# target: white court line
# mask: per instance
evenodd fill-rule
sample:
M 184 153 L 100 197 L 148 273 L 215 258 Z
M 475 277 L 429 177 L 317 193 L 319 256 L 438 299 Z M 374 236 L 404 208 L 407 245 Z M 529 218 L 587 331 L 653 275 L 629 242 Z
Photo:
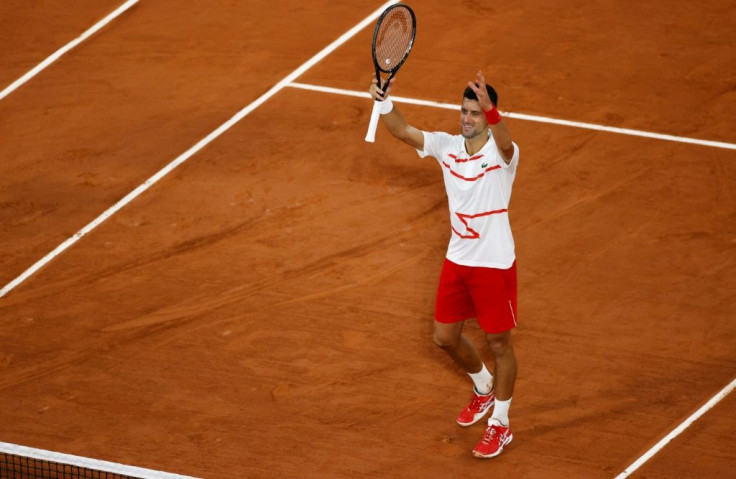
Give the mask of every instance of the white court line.
M 28 81 L 63 55 L 84 41 L 127 10 L 140 0 L 128 0 L 128 1 L 94 25 L 77 38 L 55 52 L 39 64 L 0 92 L 0 101 L 12 92 Z
M 625 479 L 658 452 L 673 439 L 680 434 L 693 423 L 733 391 L 736 386 L 736 378 L 731 383 L 724 388 L 704 405 L 683 422 L 643 455 L 628 467 L 614 479 Z
M 676 142 L 719 148 L 736 150 L 736 144 L 714 141 L 696 139 L 671 135 L 593 124 L 511 112 L 501 112 L 507 117 L 521 120 L 545 123 L 601 131 L 626 135 L 643 137 Z M 288 85 L 290 87 L 327 93 L 364 98 L 371 98 L 367 92 L 363 92 L 305 84 L 295 82 Z M 398 103 L 404 103 L 453 110 L 458 110 L 460 105 L 395 96 L 391 96 L 392 100 Z
M 173 170 L 191 157 L 273 96 L 309 69 L 374 21 L 383 11 L 387 7 L 397 1 L 390 0 L 359 23 L 280 81 L 265 93 L 238 112 L 234 116 L 156 173 L 122 199 L 30 267 L 0 290 L 0 298 L 6 295 L 29 277 L 125 206 Z
M 190 476 L 186 476 L 116 463 L 44 450 L 26 447 L 9 443 L 0 442 L 0 452 L 20 456 L 28 457 L 39 460 L 71 465 L 73 466 L 107 472 L 109 473 L 145 479 L 197 479 Z M 21 469 L 14 471 L 17 473 L 21 472 Z M 24 469 L 23 472 L 29 472 Z

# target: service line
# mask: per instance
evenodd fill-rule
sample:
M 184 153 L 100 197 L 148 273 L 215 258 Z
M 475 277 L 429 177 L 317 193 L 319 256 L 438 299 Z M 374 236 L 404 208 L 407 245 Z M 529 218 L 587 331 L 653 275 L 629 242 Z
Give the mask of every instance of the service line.
M 28 81 L 66 53 L 77 46 L 119 16 L 140 1 L 138 0 L 129 0 L 115 10 L 87 30 L 81 35 L 58 50 L 32 69 L 12 83 L 0 92 L 0 101 Z
M 710 147 L 736 150 L 736 144 L 677 136 L 630 129 L 607 126 L 552 118 L 505 111 L 501 111 L 508 118 L 593 130 L 625 135 L 643 137 Z M 365 98 L 370 98 L 369 93 L 293 82 L 288 85 L 289 87 L 326 93 Z M 459 110 L 459 105 L 395 96 L 391 96 L 393 102 L 453 110 Z

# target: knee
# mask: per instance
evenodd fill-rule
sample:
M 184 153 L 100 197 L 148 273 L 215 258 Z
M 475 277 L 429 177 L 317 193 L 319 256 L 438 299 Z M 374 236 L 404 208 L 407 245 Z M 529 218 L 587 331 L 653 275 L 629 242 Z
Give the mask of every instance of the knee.
M 508 354 L 513 355 L 513 347 L 510 335 L 505 333 L 500 334 L 490 334 L 486 337 L 488 345 L 494 357 L 501 357 Z
M 459 338 L 454 335 L 448 334 L 445 332 L 435 330 L 433 334 L 433 341 L 436 345 L 445 350 L 452 350 L 456 349 L 459 341 Z

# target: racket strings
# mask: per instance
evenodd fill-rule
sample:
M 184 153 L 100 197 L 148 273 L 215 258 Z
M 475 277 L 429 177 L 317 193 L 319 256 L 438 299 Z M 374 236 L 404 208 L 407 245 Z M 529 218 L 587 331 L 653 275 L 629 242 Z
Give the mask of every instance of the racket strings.
M 413 20 L 409 11 L 401 8 L 395 8 L 384 18 L 378 29 L 375 47 L 375 59 L 379 68 L 385 72 L 389 72 L 398 66 L 406 56 L 413 39 Z

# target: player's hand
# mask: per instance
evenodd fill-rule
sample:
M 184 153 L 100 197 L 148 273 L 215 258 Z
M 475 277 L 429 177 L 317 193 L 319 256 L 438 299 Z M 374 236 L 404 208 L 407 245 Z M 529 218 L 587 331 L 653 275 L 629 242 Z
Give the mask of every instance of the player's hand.
M 379 101 L 384 101 L 388 96 L 388 92 L 394 83 L 395 79 L 391 79 L 391 80 L 385 90 L 381 90 L 378 86 L 378 80 L 375 78 L 373 78 L 371 86 L 369 92 L 373 98 Z
M 468 82 L 468 86 L 473 90 L 478 98 L 479 103 L 481 107 L 484 111 L 490 111 L 494 106 L 488 94 L 486 87 L 485 88 L 486 82 L 483 73 L 480 71 L 478 71 L 477 76 L 475 82 Z

